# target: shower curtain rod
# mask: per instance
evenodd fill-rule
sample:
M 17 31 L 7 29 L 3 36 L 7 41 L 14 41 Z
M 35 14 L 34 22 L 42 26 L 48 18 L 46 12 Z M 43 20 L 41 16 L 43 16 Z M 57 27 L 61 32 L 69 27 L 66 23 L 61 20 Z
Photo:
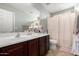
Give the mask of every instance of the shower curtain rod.
M 74 9 L 74 5 L 73 7 L 71 7 L 67 9 L 62 10 L 57 12 L 51 13 L 49 14 L 52 16 L 63 13 L 68 11 L 72 11 L 73 13 Z

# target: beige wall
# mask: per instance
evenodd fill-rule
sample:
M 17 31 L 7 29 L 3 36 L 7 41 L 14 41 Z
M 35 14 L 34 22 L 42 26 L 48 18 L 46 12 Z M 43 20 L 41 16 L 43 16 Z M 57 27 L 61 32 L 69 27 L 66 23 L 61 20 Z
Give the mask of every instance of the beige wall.
M 48 32 L 50 36 L 50 38 L 54 39 L 58 39 L 58 15 L 51 17 L 49 17 L 48 22 Z

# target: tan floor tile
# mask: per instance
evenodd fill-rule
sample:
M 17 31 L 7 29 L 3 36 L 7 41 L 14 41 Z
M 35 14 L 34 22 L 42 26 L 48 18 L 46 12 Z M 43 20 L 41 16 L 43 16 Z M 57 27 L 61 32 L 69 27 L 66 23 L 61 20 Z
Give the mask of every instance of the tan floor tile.
M 70 53 L 65 51 L 62 51 L 58 49 L 56 50 L 49 50 L 48 54 L 46 55 L 49 56 L 72 56 L 74 55 Z

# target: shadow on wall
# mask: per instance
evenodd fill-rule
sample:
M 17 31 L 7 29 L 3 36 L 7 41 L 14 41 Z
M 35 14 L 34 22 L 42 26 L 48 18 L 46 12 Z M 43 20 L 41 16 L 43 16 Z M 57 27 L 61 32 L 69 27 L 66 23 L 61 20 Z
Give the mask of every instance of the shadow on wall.
M 41 25 L 42 23 L 43 28 L 43 32 L 47 32 L 46 33 L 48 32 L 47 27 L 47 19 L 43 19 L 41 20 L 40 21 Z

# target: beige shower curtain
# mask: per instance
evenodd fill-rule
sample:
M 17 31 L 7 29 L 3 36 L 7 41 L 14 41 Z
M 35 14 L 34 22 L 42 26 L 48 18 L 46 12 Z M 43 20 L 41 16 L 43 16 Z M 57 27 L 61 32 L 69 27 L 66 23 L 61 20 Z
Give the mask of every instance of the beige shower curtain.
M 58 41 L 58 45 L 60 46 L 60 49 L 68 51 L 70 51 L 72 45 L 73 37 L 73 32 L 75 19 L 75 13 L 70 11 L 67 12 L 53 16 L 54 17 L 49 17 L 48 22 L 48 32 L 52 39 L 54 39 Z

